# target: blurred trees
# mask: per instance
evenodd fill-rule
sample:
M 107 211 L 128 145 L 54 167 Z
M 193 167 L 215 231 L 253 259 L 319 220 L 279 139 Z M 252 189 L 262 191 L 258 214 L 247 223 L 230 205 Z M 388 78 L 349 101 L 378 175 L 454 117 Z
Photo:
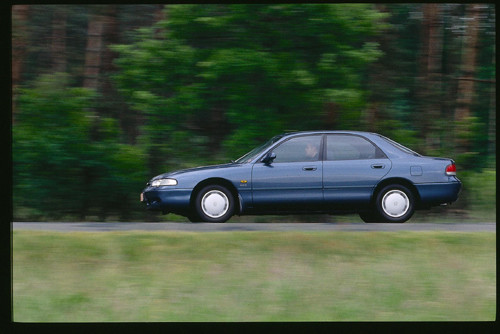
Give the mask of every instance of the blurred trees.
M 86 219 L 89 215 L 103 220 L 110 215 L 125 220 L 133 218 L 134 212 L 141 210 L 137 193 L 147 178 L 143 155 L 139 148 L 128 144 L 119 115 L 120 98 L 109 79 L 113 58 L 108 47 L 110 43 L 125 42 L 129 39 L 124 28 L 119 40 L 113 33 L 113 21 L 108 18 L 116 13 L 111 6 L 30 6 L 26 9 L 13 6 L 13 35 L 25 40 L 16 44 L 16 54 L 28 56 L 18 67 L 24 69 L 18 76 L 18 88 L 14 87 L 19 107 L 13 111 L 16 121 L 13 127 L 13 182 L 14 208 L 17 219 Z M 140 14 L 134 13 L 133 8 L 124 6 L 120 12 L 120 22 L 124 26 L 140 26 L 147 23 L 155 6 L 137 6 L 151 11 Z M 95 24 L 95 15 L 104 14 L 101 34 L 91 33 Z M 92 55 L 85 54 L 86 46 Z M 28 21 L 26 13 L 31 14 Z
M 459 168 L 478 170 L 487 166 L 492 166 L 495 156 L 492 149 L 496 132 L 494 118 L 496 110 L 494 101 L 495 81 L 495 19 L 494 4 L 390 4 L 378 5 L 379 9 L 391 14 L 387 20 L 391 27 L 379 39 L 383 56 L 369 68 L 369 90 L 371 94 L 368 107 L 369 122 L 368 129 L 383 133 L 414 148 L 421 153 L 428 155 L 441 155 L 453 157 L 459 164 Z
M 416 4 L 141 5 L 17 5 L 12 7 L 12 46 L 14 197 L 15 215 L 18 208 L 44 216 L 69 215 L 102 217 L 142 213 L 136 198 L 146 180 L 159 172 L 188 166 L 227 161 L 236 158 L 274 134 L 288 130 L 335 129 L 367 130 L 382 133 L 425 154 L 448 156 L 457 160 L 460 169 L 479 170 L 495 162 L 496 120 L 495 9 L 493 4 Z
M 56 218 L 76 216 L 82 220 L 88 215 L 100 216 L 103 220 L 108 214 L 112 213 L 126 219 L 130 216 L 129 210 L 137 206 L 137 194 L 129 189 L 140 188 L 144 183 L 145 176 L 142 153 L 137 148 L 120 143 L 120 131 L 115 120 L 111 118 L 98 117 L 97 113 L 89 111 L 95 98 L 92 91 L 84 88 L 69 87 L 69 75 L 60 73 L 53 75 L 43 75 L 35 83 L 33 88 L 22 90 L 19 102 L 23 109 L 13 130 L 14 178 L 14 201 L 18 206 L 31 208 L 35 215 L 49 215 Z
M 358 129 L 367 93 L 363 86 L 363 74 L 368 64 L 376 60 L 380 53 L 374 38 L 384 27 L 380 20 L 385 15 L 373 9 L 371 5 L 278 5 L 272 6 L 250 5 L 215 5 L 211 6 L 179 5 L 167 7 L 167 19 L 159 21 L 155 27 L 141 29 L 134 43 L 112 47 L 121 55 L 115 62 L 120 69 L 116 76 L 119 87 L 134 109 L 146 116 L 141 138 L 147 144 L 150 173 L 155 175 L 169 165 L 173 167 L 197 157 L 209 161 L 236 158 L 267 138 L 286 129 L 307 129 L 329 127 Z M 162 39 L 156 32 L 159 27 L 163 33 Z
M 359 128 L 359 121 L 366 93 L 362 88 L 363 68 L 379 56 L 377 44 L 369 39 L 383 28 L 378 19 L 384 16 L 368 6 L 288 5 L 265 6 L 255 5 L 235 5 L 193 6 L 168 6 L 168 19 L 159 21 L 155 27 L 141 29 L 134 44 L 113 46 L 120 55 L 116 62 L 120 69 L 116 77 L 122 93 L 129 98 L 133 108 L 146 116 L 141 138 L 147 144 L 149 172 L 153 175 L 163 171 L 166 165 L 174 166 L 193 161 L 192 156 L 208 161 L 236 158 L 267 138 L 286 129 L 322 128 L 327 122 L 329 127 Z M 158 35 L 159 28 L 163 36 Z

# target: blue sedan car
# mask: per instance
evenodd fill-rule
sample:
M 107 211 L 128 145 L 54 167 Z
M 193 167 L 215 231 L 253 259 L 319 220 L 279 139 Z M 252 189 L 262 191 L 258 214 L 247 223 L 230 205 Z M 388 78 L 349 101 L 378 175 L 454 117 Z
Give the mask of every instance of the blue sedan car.
M 234 215 L 310 213 L 358 213 L 364 222 L 379 222 L 402 223 L 410 219 L 416 209 L 452 203 L 456 201 L 462 185 L 456 175 L 456 167 L 454 161 L 450 159 L 423 156 L 379 134 L 353 131 L 311 131 L 289 133 L 277 135 L 264 144 L 231 163 L 176 171 L 159 175 L 150 180 L 141 194 L 141 201 L 145 203 L 148 209 L 183 215 L 193 222 L 224 222 Z

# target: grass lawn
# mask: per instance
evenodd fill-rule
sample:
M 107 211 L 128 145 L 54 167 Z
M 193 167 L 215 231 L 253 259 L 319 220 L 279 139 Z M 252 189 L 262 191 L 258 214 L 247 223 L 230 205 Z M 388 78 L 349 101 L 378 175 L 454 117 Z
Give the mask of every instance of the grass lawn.
M 494 321 L 496 313 L 496 238 L 494 233 L 423 232 L 233 232 L 198 233 L 184 232 L 139 232 L 73 233 L 13 231 L 13 314 L 15 322 L 208 321 Z

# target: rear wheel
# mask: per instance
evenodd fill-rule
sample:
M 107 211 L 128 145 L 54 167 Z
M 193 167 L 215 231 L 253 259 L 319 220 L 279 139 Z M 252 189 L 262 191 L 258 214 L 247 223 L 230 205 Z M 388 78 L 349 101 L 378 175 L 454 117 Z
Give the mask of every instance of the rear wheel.
M 222 223 L 228 220 L 234 214 L 234 199 L 230 191 L 226 188 L 219 185 L 209 185 L 202 189 L 197 195 L 195 205 L 197 215 L 201 221 L 209 222 Z
M 409 189 L 402 185 L 396 184 L 392 185 L 389 185 L 385 187 L 378 193 L 375 204 L 376 213 L 379 215 L 382 221 L 392 223 L 403 223 L 409 219 L 410 219 L 414 212 L 415 208 L 415 202 L 413 194 Z

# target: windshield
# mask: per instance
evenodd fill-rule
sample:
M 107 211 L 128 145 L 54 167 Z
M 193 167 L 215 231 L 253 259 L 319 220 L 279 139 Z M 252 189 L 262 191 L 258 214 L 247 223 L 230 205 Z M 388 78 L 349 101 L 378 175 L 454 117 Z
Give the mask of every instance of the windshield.
M 417 156 L 421 156 L 420 154 L 398 143 L 388 138 L 381 135 L 378 136 L 380 137 L 398 149 L 406 153 L 411 154 Z
M 237 163 L 248 163 L 255 159 L 256 157 L 268 148 L 273 144 L 283 137 L 283 135 L 277 135 L 262 145 L 258 147 L 255 148 L 241 157 L 234 162 Z

